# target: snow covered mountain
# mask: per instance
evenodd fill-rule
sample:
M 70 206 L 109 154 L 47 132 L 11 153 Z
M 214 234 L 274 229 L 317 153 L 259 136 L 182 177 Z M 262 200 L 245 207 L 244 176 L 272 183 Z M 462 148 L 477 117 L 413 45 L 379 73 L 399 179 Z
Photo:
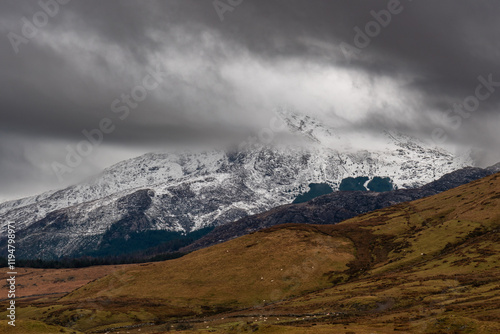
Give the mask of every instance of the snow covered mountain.
M 399 134 L 386 132 L 379 138 L 379 149 L 369 151 L 355 148 L 350 140 L 312 118 L 287 111 L 280 111 L 280 116 L 291 133 L 302 138 L 308 145 L 297 147 L 256 145 L 238 152 L 215 150 L 195 153 L 191 152 L 152 153 L 118 163 L 90 181 L 61 190 L 0 204 L 0 214 L 2 218 L 1 235 L 5 237 L 6 221 L 15 222 L 17 231 L 18 257 L 55 258 L 85 254 L 111 239 L 128 239 L 131 234 L 154 230 L 174 231 L 188 233 L 209 226 L 217 226 L 291 202 L 297 195 L 306 191 L 309 183 L 328 183 L 335 191 L 344 177 L 371 176 L 390 177 L 397 188 L 410 188 L 423 185 L 445 174 L 471 164 L 469 160 L 455 157 L 448 152 L 427 146 L 414 138 Z

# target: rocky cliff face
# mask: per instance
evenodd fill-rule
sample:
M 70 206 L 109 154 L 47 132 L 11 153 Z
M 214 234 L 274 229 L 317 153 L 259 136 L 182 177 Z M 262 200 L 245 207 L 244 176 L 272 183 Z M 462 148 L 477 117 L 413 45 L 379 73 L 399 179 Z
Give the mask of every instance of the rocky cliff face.
M 132 233 L 160 230 L 187 233 L 209 226 L 218 226 L 292 202 L 297 195 L 306 191 L 309 183 L 326 183 L 335 191 L 344 177 L 373 176 L 389 177 L 398 188 L 411 188 L 423 185 L 447 173 L 469 165 L 471 161 L 457 158 L 447 152 L 427 146 L 410 137 L 386 132 L 381 136 L 382 144 L 379 149 L 369 151 L 352 147 L 347 139 L 336 134 L 336 130 L 323 126 L 320 122 L 309 117 L 281 111 L 281 116 L 290 132 L 309 144 L 298 147 L 255 145 L 245 150 L 234 152 L 223 151 L 152 153 L 118 163 L 90 181 L 61 190 L 0 204 L 1 230 L 5 231 L 7 221 L 15 222 L 18 233 L 18 256 L 26 258 L 55 258 L 84 254 L 97 248 L 110 231 L 115 231 L 117 238 L 126 238 Z

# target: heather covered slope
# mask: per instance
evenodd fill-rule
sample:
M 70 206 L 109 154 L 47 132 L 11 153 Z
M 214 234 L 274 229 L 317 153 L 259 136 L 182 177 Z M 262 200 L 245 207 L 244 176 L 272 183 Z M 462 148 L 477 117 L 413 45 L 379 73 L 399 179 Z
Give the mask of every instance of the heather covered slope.
M 324 275 L 324 267 L 340 273 L 348 270 L 347 264 L 354 260 L 354 244 L 347 238 L 325 234 L 315 228 L 298 226 L 276 231 L 264 231 L 196 252 L 175 260 L 139 266 L 134 270 L 126 270 L 95 282 L 68 295 L 61 301 L 68 301 L 104 297 L 142 299 L 157 299 L 166 304 L 182 307 L 190 307 L 193 312 L 201 312 L 205 309 L 214 308 L 232 309 L 265 304 L 270 301 L 304 293 L 313 290 L 330 286 L 330 277 Z M 303 280 L 301 269 L 307 270 L 308 280 Z M 299 263 L 302 268 L 296 268 Z
M 51 325 L 61 325 L 85 332 L 98 330 L 123 331 L 115 328 L 126 325 L 132 334 L 142 324 L 142 333 L 158 333 L 173 329 L 191 329 L 187 332 L 241 333 L 245 332 L 280 333 L 330 333 L 334 332 L 377 333 L 405 332 L 420 333 L 500 333 L 500 174 L 495 174 L 437 195 L 371 212 L 335 225 L 310 225 L 290 224 L 277 226 L 198 251 L 179 259 L 164 262 L 131 267 L 90 283 L 57 300 L 21 309 L 29 318 Z

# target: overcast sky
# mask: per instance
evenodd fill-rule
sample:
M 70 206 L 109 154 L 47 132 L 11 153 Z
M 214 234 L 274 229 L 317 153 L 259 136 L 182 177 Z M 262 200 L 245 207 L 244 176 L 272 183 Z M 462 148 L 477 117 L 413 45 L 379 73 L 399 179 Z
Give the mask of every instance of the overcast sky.
M 427 0 L 377 1 L 259 0 L 194 0 L 160 1 L 44 0 L 40 1 L 2 0 L 0 6 L 0 200 L 11 199 L 65 186 L 83 179 L 118 161 L 151 151 L 182 145 L 237 143 L 268 124 L 276 106 L 288 106 L 299 112 L 318 117 L 333 126 L 339 121 L 353 132 L 389 129 L 407 132 L 431 143 L 434 135 L 439 144 L 473 149 L 479 166 L 499 162 L 500 42 L 500 1 Z M 101 143 L 61 182 L 52 170 L 53 161 L 64 163 L 68 145 L 72 147 L 85 138 L 82 130 L 90 131 L 101 126 L 106 130 Z M 456 103 L 467 103 L 466 108 L 451 110 Z

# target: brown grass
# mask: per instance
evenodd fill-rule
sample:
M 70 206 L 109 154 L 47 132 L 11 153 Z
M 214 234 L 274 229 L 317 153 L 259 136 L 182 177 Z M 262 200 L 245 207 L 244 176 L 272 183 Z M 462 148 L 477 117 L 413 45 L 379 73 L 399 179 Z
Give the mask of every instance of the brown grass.
M 26 268 L 17 268 L 16 283 L 16 297 L 22 297 L 37 296 L 55 294 L 65 294 L 78 288 L 94 280 L 101 278 L 118 270 L 132 267 L 136 265 L 111 265 L 109 266 L 97 266 L 85 268 L 71 269 L 48 269 Z M 0 268 L 0 280 L 5 283 L 6 281 L 8 268 Z M 7 287 L 4 283 L 3 290 Z

